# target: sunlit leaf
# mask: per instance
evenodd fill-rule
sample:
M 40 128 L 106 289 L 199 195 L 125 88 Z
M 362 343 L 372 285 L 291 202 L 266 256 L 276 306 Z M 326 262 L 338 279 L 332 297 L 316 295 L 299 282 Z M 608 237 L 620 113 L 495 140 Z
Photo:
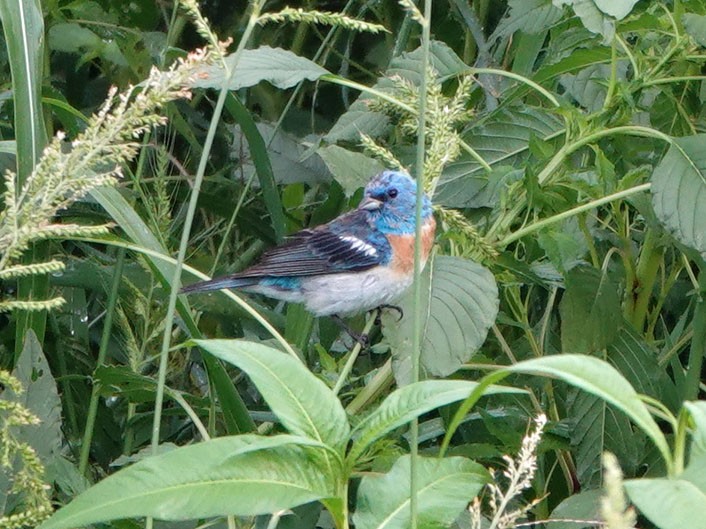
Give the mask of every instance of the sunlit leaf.
M 443 459 L 424 458 L 419 457 L 417 461 L 417 523 L 419 527 L 442 527 L 451 524 L 478 492 L 482 486 L 490 480 L 488 472 L 480 465 L 464 458 L 454 457 Z M 358 490 L 356 510 L 353 517 L 356 529 L 405 529 L 410 527 L 410 456 L 402 456 L 387 474 L 380 476 L 370 475 L 363 478 Z
M 334 495 L 333 477 L 323 472 L 312 463 L 311 453 L 324 449 L 309 440 L 292 436 L 259 437 L 254 434 L 219 438 L 169 451 L 163 454 L 145 459 L 110 476 L 92 487 L 57 512 L 39 527 L 43 529 L 69 529 L 112 520 L 148 516 L 166 520 L 180 520 L 229 515 L 251 515 L 275 512 Z

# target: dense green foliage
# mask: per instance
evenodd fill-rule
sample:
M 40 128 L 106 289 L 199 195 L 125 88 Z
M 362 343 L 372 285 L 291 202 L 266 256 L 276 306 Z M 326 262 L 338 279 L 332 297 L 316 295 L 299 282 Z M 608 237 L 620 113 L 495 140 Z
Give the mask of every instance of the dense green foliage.
M 574 519 L 547 527 L 586 527 L 600 517 L 612 528 L 633 527 L 633 504 L 641 527 L 706 529 L 706 402 L 700 401 L 706 330 L 706 6 L 702 1 L 556 0 L 381 2 L 307 2 L 302 11 L 278 2 L 178 2 L 86 0 L 0 0 L 3 31 L 0 163 L 5 174 L 0 212 L 0 427 L 0 528 L 35 526 L 49 515 L 49 499 L 60 508 L 41 528 L 70 528 L 104 522 L 111 527 L 195 527 L 211 523 L 231 527 L 481 527 L 510 527 L 525 520 Z M 328 319 L 315 320 L 301 307 L 225 292 L 178 298 L 181 282 L 241 270 L 289 233 L 330 220 L 358 203 L 366 181 L 385 166 L 407 168 L 432 196 L 438 225 L 434 257 L 401 303 L 404 317 L 391 310 L 349 322 L 370 335 L 371 347 L 364 351 Z

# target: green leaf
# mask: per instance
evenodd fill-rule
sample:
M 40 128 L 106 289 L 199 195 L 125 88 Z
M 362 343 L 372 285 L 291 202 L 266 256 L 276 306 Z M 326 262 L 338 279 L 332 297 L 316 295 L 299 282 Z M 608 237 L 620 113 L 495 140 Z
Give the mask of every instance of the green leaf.
M 268 146 L 265 142 L 251 114 L 243 104 L 233 93 L 227 100 L 227 108 L 235 118 L 240 126 L 243 135 L 247 140 L 248 150 L 259 181 L 265 203 L 271 218 L 272 226 L 278 242 L 282 241 L 286 233 L 286 219 L 276 184 L 275 177 L 268 151 Z
M 22 427 L 20 436 L 21 440 L 28 442 L 35 450 L 45 464 L 50 462 L 60 451 L 63 437 L 61 427 L 61 402 L 55 381 L 41 346 L 34 333 L 30 328 L 27 332 L 22 353 L 14 370 L 13 374 L 20 382 L 25 391 L 19 395 L 3 394 L 1 398 L 15 401 L 20 403 L 41 420 L 40 424 Z
M 654 348 L 647 344 L 644 338 L 627 324 L 625 322 L 614 341 L 609 345 L 607 357 L 612 365 L 618 369 L 638 392 L 655 398 L 675 411 L 681 405 L 674 382 L 658 363 L 658 353 Z
M 273 176 L 278 184 L 289 184 L 302 182 L 311 184 L 330 180 L 330 174 L 326 166 L 309 144 L 318 142 L 319 138 L 313 135 L 305 138 L 300 138 L 277 129 L 269 123 L 260 122 L 256 124 L 256 130 L 262 136 L 272 168 Z M 237 128 L 234 131 L 234 143 L 233 150 L 241 155 L 245 178 L 249 178 L 253 172 L 257 174 L 259 169 L 255 164 L 256 160 L 250 150 L 250 142 L 243 142 L 243 137 L 247 138 L 244 130 Z
M 354 441 L 349 454 L 349 458 L 354 461 L 369 445 L 389 432 L 407 423 L 416 417 L 442 406 L 465 399 L 479 384 L 475 382 L 458 380 L 428 380 L 407 385 L 396 390 L 389 395 L 378 408 L 357 425 L 352 434 Z M 509 388 L 491 386 L 485 394 L 508 393 L 523 393 L 525 391 Z
M 700 252 L 706 258 L 706 210 L 703 205 L 706 200 L 706 134 L 699 134 L 689 137 L 675 138 L 667 153 L 655 169 L 652 178 L 652 193 L 653 205 L 658 218 L 671 233 L 683 244 Z
M 454 372 L 472 357 L 473 353 L 483 344 L 490 326 L 494 323 L 498 310 L 498 294 L 496 282 L 491 272 L 477 263 L 457 257 L 437 256 L 426 268 L 422 276 L 422 340 L 421 365 L 427 373 L 442 377 Z M 393 367 L 398 381 L 406 381 L 410 366 L 414 320 L 412 316 L 413 295 L 411 291 L 397 304 L 403 309 L 405 316 L 398 322 L 398 313 L 389 311 L 383 315 L 383 331 L 386 341 L 391 345 L 393 356 Z
M 553 529 L 582 529 L 596 527 L 593 521 L 599 519 L 599 506 L 602 495 L 602 490 L 593 490 L 586 490 L 570 496 L 564 499 L 552 512 L 549 518 L 552 522 L 548 525 Z M 586 520 L 586 522 L 581 522 L 581 520 Z
M 12 77 L 12 91 L 16 110 L 14 120 L 15 137 L 17 144 L 17 166 L 21 184 L 30 173 L 40 157 L 46 141 L 46 131 L 41 103 L 42 70 L 44 65 L 44 23 L 40 0 L 2 0 L 0 4 L 0 12 Z
M 230 76 L 228 88 L 234 90 L 253 86 L 263 81 L 267 81 L 278 88 L 284 89 L 289 88 L 305 80 L 314 81 L 330 72 L 308 59 L 297 55 L 290 51 L 279 48 L 272 48 L 268 46 L 261 46 L 255 49 L 244 49 L 236 65 L 234 63 L 235 55 L 228 55 L 225 60 L 230 70 L 235 66 L 235 73 Z M 194 76 L 193 87 L 198 88 L 221 88 L 225 81 L 225 69 L 219 64 L 214 64 L 203 68 Z
M 557 0 L 558 4 L 570 5 L 573 9 L 575 13 L 580 19 L 585 28 L 592 32 L 603 36 L 605 42 L 609 42 L 615 33 L 615 28 L 614 21 L 605 14 L 597 5 L 599 0 Z M 621 3 L 618 0 L 617 4 Z
M 584 392 L 579 392 L 569 406 L 569 418 L 573 424 L 571 431 L 571 442 L 575 459 L 577 477 L 583 489 L 597 487 L 602 484 L 602 470 L 601 457 L 604 452 L 609 451 L 617 456 L 624 472 L 629 475 L 634 475 L 645 451 L 645 436 L 638 430 L 634 431 L 627 416 L 619 412 L 598 396 Z
M 241 515 L 246 516 L 276 512 L 309 502 L 335 496 L 333 478 L 312 463 L 312 454 L 325 449 L 304 438 L 284 435 L 271 437 L 244 435 L 220 438 L 176 449 L 163 454 L 145 459 L 110 476 L 92 487 L 57 512 L 39 527 L 43 529 L 68 529 L 118 519 L 149 516 L 166 520 L 180 520 L 229 515 Z
M 601 10 L 602 12 L 615 18 L 618 20 L 625 18 L 632 10 L 635 5 L 639 0 L 593 0 L 597 8 Z
M 369 182 L 371 177 L 382 171 L 384 167 L 380 162 L 361 153 L 356 152 L 334 145 L 318 148 L 317 152 L 333 175 L 335 180 L 339 183 L 348 198 L 360 188 L 365 186 Z
M 615 340 L 621 320 L 620 301 L 617 287 L 606 274 L 592 268 L 582 267 L 571 270 L 566 277 L 566 290 L 559 307 L 561 318 L 561 333 L 562 347 L 565 352 L 578 353 L 599 352 Z
M 273 412 L 290 432 L 310 438 L 333 448 L 342 453 L 348 441 L 350 430 L 345 412 L 338 399 L 328 387 L 311 373 L 303 363 L 280 351 L 258 343 L 236 340 L 195 340 L 197 345 L 217 357 L 236 366 L 246 372 L 261 393 Z
M 630 499 L 644 516 L 661 529 L 706 529 L 706 494 L 692 483 L 681 479 L 643 479 L 627 480 L 624 485 Z
M 706 401 L 688 401 L 683 403 L 684 408 L 689 412 L 693 424 L 691 450 L 691 457 L 701 457 L 706 455 Z
M 560 20 L 563 14 L 562 9 L 555 6 L 551 0 L 508 0 L 509 11 L 508 16 L 501 21 L 491 37 L 489 38 L 490 42 L 499 37 L 509 36 L 518 31 L 529 34 L 538 34 L 550 28 Z
M 571 354 L 560 354 L 520 362 L 504 369 L 505 373 L 522 373 L 555 377 L 601 398 L 623 412 L 648 435 L 660 451 L 666 463 L 671 464 L 671 452 L 664 435 L 650 414 L 647 407 L 627 380 L 614 368 L 604 361 L 591 356 Z M 489 380 L 496 381 L 503 377 L 496 374 L 488 376 Z
M 488 472 L 480 465 L 464 458 L 456 457 L 438 459 L 418 457 L 417 462 L 417 525 L 422 528 L 447 526 L 451 524 L 465 508 L 470 501 L 490 479 Z M 405 529 L 411 526 L 410 513 L 410 456 L 403 456 L 396 461 L 390 472 L 382 476 L 366 475 L 361 481 L 357 496 L 357 507 L 352 519 L 356 529 Z
M 706 16 L 692 13 L 683 14 L 682 20 L 686 31 L 701 47 L 706 47 Z

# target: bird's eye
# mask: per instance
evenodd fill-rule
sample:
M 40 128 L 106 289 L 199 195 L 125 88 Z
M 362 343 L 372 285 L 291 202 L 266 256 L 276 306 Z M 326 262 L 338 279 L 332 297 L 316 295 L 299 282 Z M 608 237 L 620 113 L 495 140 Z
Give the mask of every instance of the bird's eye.
M 398 191 L 396 188 L 392 188 L 387 191 L 387 193 L 388 197 L 393 199 L 398 195 Z

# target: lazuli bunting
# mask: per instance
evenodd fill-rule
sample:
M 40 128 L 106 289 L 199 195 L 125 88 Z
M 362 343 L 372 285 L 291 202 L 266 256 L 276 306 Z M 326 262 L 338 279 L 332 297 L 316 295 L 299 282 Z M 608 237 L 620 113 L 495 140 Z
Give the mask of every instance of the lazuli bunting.
M 184 293 L 232 288 L 264 295 L 289 302 L 303 303 L 308 310 L 317 316 L 347 316 L 389 305 L 402 296 L 413 282 L 416 183 L 408 174 L 397 171 L 384 171 L 372 179 L 365 188 L 364 197 L 356 209 L 314 229 L 305 229 L 293 235 L 284 243 L 265 252 L 258 263 L 240 272 L 187 286 L 183 289 Z M 435 233 L 435 223 L 429 198 L 425 195 L 423 199 L 422 222 L 422 257 L 425 264 L 432 247 Z

